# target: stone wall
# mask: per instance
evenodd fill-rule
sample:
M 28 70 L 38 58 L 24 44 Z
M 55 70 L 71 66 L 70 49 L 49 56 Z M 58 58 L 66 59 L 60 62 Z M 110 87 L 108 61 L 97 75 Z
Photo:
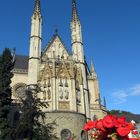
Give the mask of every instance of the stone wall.
M 56 127 L 55 131 L 57 134 L 57 135 L 60 139 L 61 140 L 62 131 L 65 130 L 69 130 L 71 132 L 71 136 L 76 136 L 75 140 L 79 140 L 81 139 L 81 135 L 83 127 L 86 121 L 85 116 L 85 115 L 72 112 L 50 112 L 46 113 L 46 123 L 50 123 L 54 121 L 55 121 L 58 126 Z

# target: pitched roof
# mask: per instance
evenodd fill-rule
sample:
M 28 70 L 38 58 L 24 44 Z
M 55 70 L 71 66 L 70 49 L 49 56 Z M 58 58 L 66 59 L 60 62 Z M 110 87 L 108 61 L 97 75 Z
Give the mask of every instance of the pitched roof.
M 15 58 L 16 61 L 15 62 L 14 69 L 20 69 L 27 70 L 28 68 L 28 56 L 20 55 L 16 55 Z
M 64 48 L 69 55 L 69 52 L 61 38 L 58 34 L 59 33 L 55 33 L 49 42 L 46 46 L 46 47 L 43 51 L 42 53 L 44 54 L 50 47 L 51 45 L 57 37 L 59 38 L 64 47 Z

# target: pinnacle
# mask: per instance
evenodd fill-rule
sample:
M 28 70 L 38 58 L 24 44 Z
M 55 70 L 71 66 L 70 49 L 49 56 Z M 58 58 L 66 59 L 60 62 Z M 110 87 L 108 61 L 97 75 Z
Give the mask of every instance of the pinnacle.
M 91 61 L 91 72 L 94 73 L 95 72 L 94 67 L 93 61 Z
M 76 0 L 72 0 L 72 20 L 75 21 L 79 21 L 77 10 L 76 4 Z
M 91 74 L 92 76 L 97 78 L 96 71 L 95 73 L 94 64 L 92 60 L 91 62 Z
M 41 8 L 40 7 L 40 0 L 35 0 L 34 10 L 34 14 L 40 14 L 41 9 L 40 11 Z

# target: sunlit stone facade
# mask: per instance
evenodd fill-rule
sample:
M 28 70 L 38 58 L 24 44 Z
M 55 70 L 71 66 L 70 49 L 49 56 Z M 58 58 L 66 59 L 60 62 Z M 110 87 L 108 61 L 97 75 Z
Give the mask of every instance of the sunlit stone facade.
M 15 68 L 13 69 L 14 76 L 12 80 L 13 98 L 15 102 L 20 98 L 24 96 L 23 92 L 27 85 L 32 86 L 38 85 L 41 89 L 37 96 L 44 102 L 48 102 L 49 106 L 47 109 L 43 109 L 46 113 L 46 123 L 51 122 L 55 120 L 58 125 L 55 131 L 60 139 L 64 140 L 70 137 L 75 136 L 75 140 L 86 139 L 86 138 L 82 130 L 84 124 L 88 119 L 92 119 L 101 118 L 106 114 L 106 106 L 102 106 L 101 103 L 100 94 L 97 76 L 95 72 L 93 63 L 92 62 L 90 71 L 85 59 L 84 52 L 84 48 L 82 40 L 82 29 L 80 21 L 77 12 L 76 4 L 75 0 L 72 0 L 72 13 L 71 28 L 72 48 L 72 53 L 68 52 L 61 38 L 56 31 L 54 35 L 48 44 L 43 51 L 41 51 L 42 31 L 42 16 L 40 10 L 40 0 L 35 0 L 35 6 L 33 15 L 31 19 L 31 27 L 30 48 L 30 52 L 29 57 L 21 56 L 16 56 L 17 59 Z

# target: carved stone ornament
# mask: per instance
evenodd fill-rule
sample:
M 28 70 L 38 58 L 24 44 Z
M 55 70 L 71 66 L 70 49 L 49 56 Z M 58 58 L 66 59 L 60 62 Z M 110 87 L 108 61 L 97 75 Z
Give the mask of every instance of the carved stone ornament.
M 47 79 L 53 76 L 53 72 L 52 68 L 48 65 L 46 64 L 42 70 L 40 72 L 39 80 L 42 81 L 45 79 Z
M 62 110 L 70 110 L 70 107 L 69 102 L 67 102 L 61 101 L 63 102 L 59 101 L 59 109 Z
M 71 74 L 70 74 L 69 70 L 65 64 L 63 64 L 65 63 L 61 64 L 57 70 L 56 74 L 58 78 L 62 77 L 60 78 L 65 78 L 70 79 L 71 78 Z
M 77 69 L 76 78 L 76 80 L 80 83 L 78 84 L 82 85 L 82 81 L 83 83 L 82 78 L 82 74 L 81 69 Z
M 26 96 L 26 84 L 23 83 L 20 83 L 16 84 L 15 87 L 14 85 L 12 89 L 13 91 L 13 96 L 19 99 L 24 99 Z

